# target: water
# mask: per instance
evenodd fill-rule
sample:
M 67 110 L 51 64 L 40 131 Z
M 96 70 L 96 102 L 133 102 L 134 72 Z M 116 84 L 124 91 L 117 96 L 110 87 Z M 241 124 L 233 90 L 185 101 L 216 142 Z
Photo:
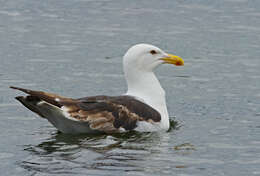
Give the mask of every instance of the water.
M 154 1 L 72 0 L 68 1 L 48 0 L 41 1 L 27 0 L 0 0 L 0 114 L 1 118 L 0 127 L 0 165 L 1 175 L 32 175 L 36 176 L 51 175 L 174 175 L 178 176 L 227 175 L 231 176 L 260 175 L 260 48 L 260 0 L 224 0 L 214 1 L 204 0 Z M 126 90 L 121 64 L 121 58 L 128 47 L 139 42 L 154 44 L 169 52 L 182 56 L 186 62 L 184 67 L 161 66 L 156 72 L 167 94 L 167 100 L 170 116 L 178 122 L 178 127 L 167 133 L 156 133 L 90 136 L 86 135 L 75 136 L 60 134 L 46 120 L 38 118 L 12 98 L 20 93 L 7 88 L 11 85 L 43 90 L 73 97 L 79 97 L 99 94 L 118 95 Z

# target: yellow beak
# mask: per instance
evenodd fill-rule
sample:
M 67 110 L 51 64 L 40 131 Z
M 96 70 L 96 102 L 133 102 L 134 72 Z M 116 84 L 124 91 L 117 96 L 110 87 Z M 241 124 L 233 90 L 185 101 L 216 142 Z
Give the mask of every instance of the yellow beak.
M 183 66 L 184 64 L 184 62 L 182 58 L 181 57 L 170 54 L 168 54 L 168 57 L 161 58 L 161 60 L 165 61 L 163 62 L 169 64 L 173 64 L 177 66 Z

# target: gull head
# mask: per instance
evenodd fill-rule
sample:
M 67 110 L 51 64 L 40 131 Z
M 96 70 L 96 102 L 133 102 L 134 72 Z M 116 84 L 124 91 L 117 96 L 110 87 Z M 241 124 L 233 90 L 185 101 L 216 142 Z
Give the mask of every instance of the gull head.
M 162 64 L 172 64 L 177 66 L 181 66 L 185 64 L 182 58 L 178 56 L 164 52 L 163 50 L 155 46 L 147 44 L 137 44 L 128 49 L 128 50 L 124 56 L 123 59 L 124 70 L 126 71 L 130 69 L 134 71 L 148 72 L 152 72 L 156 67 Z

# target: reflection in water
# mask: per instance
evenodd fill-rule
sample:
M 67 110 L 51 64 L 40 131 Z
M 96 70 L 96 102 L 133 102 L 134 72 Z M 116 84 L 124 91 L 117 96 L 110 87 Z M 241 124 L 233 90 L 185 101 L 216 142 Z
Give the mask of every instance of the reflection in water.
M 141 133 L 133 132 L 121 134 L 107 135 L 73 135 L 63 134 L 58 132 L 51 135 L 52 136 L 36 146 L 32 145 L 25 146 L 24 150 L 30 153 L 31 155 L 22 161 L 19 165 L 23 168 L 34 173 L 41 172 L 51 174 L 73 174 L 81 172 L 88 173 L 96 173 L 99 171 L 108 171 L 112 170 L 125 171 L 135 171 L 137 172 L 142 171 L 146 168 L 141 163 L 145 163 L 152 155 L 160 152 L 158 146 L 165 135 L 165 133 Z M 171 120 L 171 129 L 170 131 L 177 128 L 177 123 Z

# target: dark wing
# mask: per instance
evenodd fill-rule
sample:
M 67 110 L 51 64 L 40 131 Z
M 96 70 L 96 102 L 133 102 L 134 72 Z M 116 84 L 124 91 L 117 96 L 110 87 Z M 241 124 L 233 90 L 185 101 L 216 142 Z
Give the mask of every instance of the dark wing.
M 126 130 L 132 130 L 137 127 L 137 121 L 146 121 L 150 123 L 160 122 L 161 118 L 160 113 L 148 105 L 130 96 L 98 96 L 88 97 L 77 99 L 68 98 L 59 96 L 54 94 L 37 91 L 30 90 L 14 87 L 10 87 L 12 88 L 20 90 L 30 95 L 23 99 L 23 104 L 26 105 L 26 101 L 33 101 L 38 102 L 42 100 L 60 108 L 68 114 L 72 118 L 76 120 L 81 122 L 85 122 L 89 123 L 89 127 L 94 130 L 102 131 L 107 133 L 118 132 L 122 128 Z M 35 112 L 41 115 L 41 114 L 37 112 L 37 108 L 30 107 L 26 106 L 26 107 Z M 33 103 L 36 107 L 37 103 Z
M 107 112 L 112 113 L 112 114 L 114 118 L 113 125 L 116 129 L 121 127 L 125 129 L 126 130 L 131 130 L 135 128 L 137 124 L 137 121 L 158 122 L 162 119 L 161 118 L 160 113 L 148 105 L 130 96 L 117 96 L 113 97 L 105 96 L 98 96 L 94 97 L 90 97 L 79 99 L 80 101 L 79 106 L 82 110 L 86 111 Z
M 146 121 L 150 123 L 160 122 L 161 118 L 160 113 L 148 105 L 130 96 L 94 96 L 92 97 L 86 97 L 71 101 L 62 101 L 59 103 L 63 104 L 64 110 L 68 112 L 70 116 L 80 121 L 84 121 L 89 123 L 91 128 L 97 130 L 108 132 L 115 132 L 122 128 L 126 130 L 132 130 L 137 127 L 137 121 Z
M 60 100 L 67 101 L 72 100 L 74 99 L 64 97 L 51 93 L 47 93 L 42 91 L 38 91 L 27 89 L 11 86 L 10 87 L 10 88 L 22 91 L 23 92 L 30 95 L 32 99 L 37 99 L 45 101 L 49 103 L 58 107 L 59 107 L 63 106 L 56 100 Z

